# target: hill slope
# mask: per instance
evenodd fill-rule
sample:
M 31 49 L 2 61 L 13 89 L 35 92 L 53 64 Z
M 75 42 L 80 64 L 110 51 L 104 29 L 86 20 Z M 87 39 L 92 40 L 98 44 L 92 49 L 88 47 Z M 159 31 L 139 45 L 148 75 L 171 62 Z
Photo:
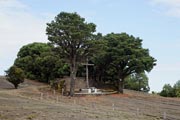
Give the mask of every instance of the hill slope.
M 6 77 L 0 76 L 0 89 L 9 89 L 14 88 L 13 84 L 9 83 L 5 78 Z
M 50 90 L 48 85 L 35 82 L 30 80 L 26 80 L 21 86 L 20 84 L 20 89 L 17 90 L 13 89 L 8 89 L 14 87 L 3 78 L 0 78 L 0 120 L 161 120 L 164 116 L 168 120 L 180 120 L 180 99 L 165 98 L 143 94 L 137 92 L 125 90 L 126 94 L 122 95 L 117 94 L 104 96 L 97 96 L 75 97 L 71 98 L 62 96 L 58 93 Z

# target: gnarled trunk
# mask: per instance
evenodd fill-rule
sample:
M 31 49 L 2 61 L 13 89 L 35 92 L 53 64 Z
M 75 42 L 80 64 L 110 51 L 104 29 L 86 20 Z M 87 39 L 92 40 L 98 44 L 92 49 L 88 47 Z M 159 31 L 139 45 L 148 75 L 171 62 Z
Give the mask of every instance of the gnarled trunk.
M 73 96 L 75 91 L 75 81 L 76 79 L 77 67 L 75 59 L 76 61 L 75 57 L 72 61 L 70 68 L 70 75 L 71 79 L 70 84 L 70 96 Z
M 124 79 L 120 78 L 118 81 L 118 93 L 119 93 L 123 94 L 124 84 Z
M 15 89 L 18 89 L 18 84 L 14 84 Z
M 70 78 L 71 76 L 70 87 L 70 96 L 73 96 L 74 95 L 75 87 L 76 74 L 74 70 L 71 72 Z

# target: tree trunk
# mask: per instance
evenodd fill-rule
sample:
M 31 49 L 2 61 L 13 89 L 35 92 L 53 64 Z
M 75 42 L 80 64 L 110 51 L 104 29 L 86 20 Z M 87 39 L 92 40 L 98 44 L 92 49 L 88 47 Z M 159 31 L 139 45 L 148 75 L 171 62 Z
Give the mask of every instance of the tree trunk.
M 138 91 L 141 91 L 141 81 L 139 79 Z
M 124 79 L 119 79 L 118 82 L 118 93 L 119 93 L 123 94 L 124 84 Z
M 70 75 L 71 79 L 70 84 L 70 96 L 73 96 L 75 91 L 75 82 L 76 78 L 77 68 L 75 58 L 74 58 L 71 64 L 70 69 L 70 73 L 71 71 Z
M 14 84 L 15 89 L 19 88 L 18 87 L 18 84 Z

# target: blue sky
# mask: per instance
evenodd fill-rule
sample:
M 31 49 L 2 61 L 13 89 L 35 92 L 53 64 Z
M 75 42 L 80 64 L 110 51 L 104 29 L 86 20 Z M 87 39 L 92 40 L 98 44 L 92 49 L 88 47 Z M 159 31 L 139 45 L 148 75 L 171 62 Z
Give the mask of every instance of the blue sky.
M 118 33 L 125 32 L 134 36 L 143 39 L 143 47 L 149 49 L 151 55 L 157 59 L 157 64 L 152 71 L 148 74 L 150 87 L 152 91 L 160 91 L 165 83 L 169 83 L 172 85 L 178 80 L 180 79 L 180 34 L 180 0 L 112 0 L 114 1 L 106 0 L 47 0 L 0 0 L 0 75 L 4 75 L 4 70 L 7 70 L 13 63 L 16 57 L 18 50 L 24 45 L 34 42 L 48 42 L 46 34 L 45 36 L 46 23 L 54 19 L 55 16 L 62 11 L 71 12 L 76 12 L 86 19 L 87 22 L 94 22 L 97 26 L 97 31 L 105 34 L 113 32 Z

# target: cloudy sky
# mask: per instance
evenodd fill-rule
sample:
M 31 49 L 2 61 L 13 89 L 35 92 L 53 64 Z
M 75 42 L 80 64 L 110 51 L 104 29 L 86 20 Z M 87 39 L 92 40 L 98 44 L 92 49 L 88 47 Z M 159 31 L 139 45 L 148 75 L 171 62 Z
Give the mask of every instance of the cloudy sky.
M 7 70 L 13 63 L 16 57 L 18 50 L 24 45 L 34 42 L 48 42 L 46 34 L 45 36 L 46 23 L 51 21 L 56 15 L 62 11 L 71 12 L 76 12 L 86 19 L 87 22 L 94 22 L 97 26 L 97 31 L 106 34 L 112 32 L 118 33 L 123 32 L 127 32 L 127 33 L 143 39 L 143 47 L 149 49 L 151 55 L 157 59 L 157 66 L 148 74 L 151 91 L 160 91 L 165 83 L 169 83 L 172 85 L 178 80 L 180 80 L 180 11 L 180 0 L 112 0 L 44 0 L 0 0 L 0 75 L 5 75 L 4 70 Z

